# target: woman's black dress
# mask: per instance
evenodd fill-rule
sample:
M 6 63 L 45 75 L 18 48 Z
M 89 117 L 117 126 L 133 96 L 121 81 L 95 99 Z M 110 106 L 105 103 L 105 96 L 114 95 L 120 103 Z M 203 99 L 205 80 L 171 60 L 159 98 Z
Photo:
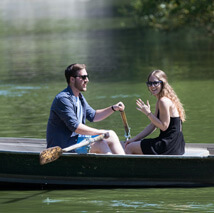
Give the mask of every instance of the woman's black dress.
M 161 131 L 160 129 L 160 133 L 159 137 L 152 139 L 143 139 L 141 142 L 141 147 L 143 154 L 160 155 L 180 155 L 184 154 L 185 148 L 185 143 L 182 131 L 182 123 L 180 119 L 180 117 L 171 117 L 170 119 L 170 123 L 168 129 L 165 131 Z

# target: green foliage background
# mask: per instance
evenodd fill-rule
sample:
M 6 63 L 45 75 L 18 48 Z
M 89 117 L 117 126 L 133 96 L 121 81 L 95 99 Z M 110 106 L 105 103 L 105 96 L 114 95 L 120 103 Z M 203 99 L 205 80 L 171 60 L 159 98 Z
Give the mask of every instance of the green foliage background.
M 214 0 L 153 0 L 133 0 L 122 7 L 120 11 L 123 15 L 132 17 L 136 26 L 139 27 L 150 27 L 158 29 L 170 31 L 185 27 L 194 27 L 206 30 L 207 33 L 213 36 L 214 34 Z

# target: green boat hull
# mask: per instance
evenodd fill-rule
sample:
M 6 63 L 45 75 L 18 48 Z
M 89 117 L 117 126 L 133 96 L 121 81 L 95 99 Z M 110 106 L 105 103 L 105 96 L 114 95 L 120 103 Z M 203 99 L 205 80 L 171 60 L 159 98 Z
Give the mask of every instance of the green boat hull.
M 39 160 L 39 151 L 18 151 L 0 150 L 0 182 L 9 183 L 22 183 L 37 184 L 83 186 L 154 186 L 201 186 L 214 185 L 214 155 L 210 154 L 205 156 L 196 156 L 192 155 L 186 156 L 173 156 L 127 155 L 126 156 L 120 155 L 77 154 L 67 153 L 63 154 L 60 158 L 53 162 L 44 165 L 40 165 Z M 211 152 L 213 151 L 213 145 L 209 145 Z M 42 145 L 44 140 L 38 140 Z

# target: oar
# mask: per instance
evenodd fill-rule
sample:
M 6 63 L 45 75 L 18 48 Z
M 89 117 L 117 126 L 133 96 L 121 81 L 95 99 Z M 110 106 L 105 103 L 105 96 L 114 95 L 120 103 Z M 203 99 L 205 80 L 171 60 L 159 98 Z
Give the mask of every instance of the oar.
M 127 119 L 125 112 L 126 111 L 120 111 L 121 117 L 124 125 L 125 131 L 125 135 L 124 135 L 126 139 L 127 142 L 128 138 L 129 140 L 131 136 L 130 133 L 130 128 L 128 124 Z
M 109 137 L 109 133 L 105 133 L 93 138 L 89 138 L 85 139 L 79 143 L 77 144 L 75 144 L 63 149 L 61 147 L 57 146 L 53 147 L 43 150 L 40 154 L 40 164 L 43 165 L 56 160 L 61 156 L 63 152 L 67 152 L 86 145 L 90 144 L 90 143 L 98 141 L 104 139 L 102 138 L 107 138 Z

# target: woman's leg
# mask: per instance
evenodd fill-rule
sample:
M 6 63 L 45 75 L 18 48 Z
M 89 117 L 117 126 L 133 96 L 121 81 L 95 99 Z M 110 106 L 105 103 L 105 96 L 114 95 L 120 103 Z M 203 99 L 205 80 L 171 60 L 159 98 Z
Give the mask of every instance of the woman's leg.
M 135 142 L 130 143 L 126 146 L 125 151 L 125 153 L 128 154 L 143 154 L 141 147 L 141 141 L 137 141 Z

